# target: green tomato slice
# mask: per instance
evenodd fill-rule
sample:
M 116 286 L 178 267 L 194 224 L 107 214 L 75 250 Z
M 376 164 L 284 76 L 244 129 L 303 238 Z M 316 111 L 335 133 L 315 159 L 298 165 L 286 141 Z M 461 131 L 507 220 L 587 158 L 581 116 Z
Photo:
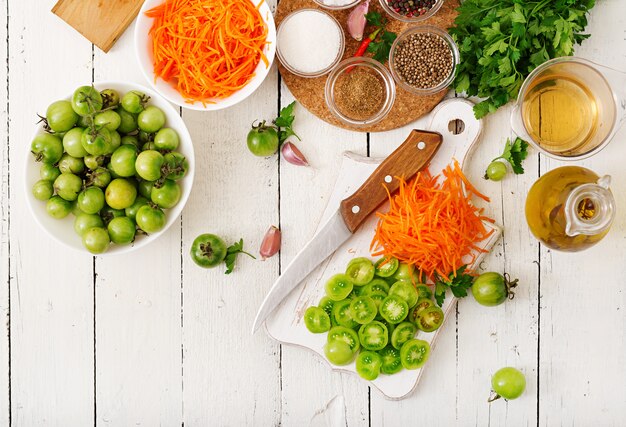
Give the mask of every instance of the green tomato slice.
M 398 259 L 391 257 L 384 257 L 380 259 L 375 263 L 375 275 L 379 277 L 390 277 L 396 272 L 398 268 L 400 263 L 399 263 Z
M 386 281 L 382 279 L 376 278 L 371 281 L 363 287 L 363 294 L 368 295 L 376 291 L 381 291 L 385 294 L 388 294 L 390 286 Z
M 350 363 L 354 358 L 354 353 L 351 349 L 349 345 L 344 342 L 340 341 L 334 341 L 330 342 L 327 342 L 324 348 L 325 355 L 332 364 L 337 365 L 345 365 Z
M 335 301 L 339 301 L 345 299 L 351 292 L 354 286 L 352 281 L 344 274 L 336 274 L 330 278 L 327 282 L 325 286 L 326 293 L 328 297 Z
M 429 298 L 420 298 L 415 306 L 411 310 L 409 316 L 409 320 L 417 324 L 417 318 L 420 312 L 430 307 L 436 306 L 433 300 Z
M 368 259 L 363 257 L 352 259 L 349 263 L 346 270 L 346 274 L 353 283 L 358 286 L 366 285 L 368 283 L 374 278 L 375 268 L 372 262 Z
M 414 337 L 417 331 L 417 327 L 413 323 L 407 322 L 402 322 L 396 326 L 391 336 L 391 343 L 393 347 L 399 350 L 403 344 Z
M 320 299 L 318 306 L 321 308 L 331 317 L 332 310 L 334 306 L 335 302 L 333 300 L 326 296 L 325 296 Z
M 436 306 L 432 306 L 425 309 L 420 312 L 417 316 L 417 320 L 416 324 L 419 329 L 425 332 L 432 332 L 436 330 L 440 327 L 444 320 L 444 314 L 441 308 Z
M 328 333 L 327 342 L 330 343 L 335 341 L 339 341 L 347 344 L 353 353 L 356 353 L 360 347 L 359 338 L 356 331 L 352 329 L 342 326 L 335 326 L 330 329 Z
M 351 304 L 351 300 L 347 299 L 346 300 L 336 301 L 333 306 L 330 317 L 334 319 L 336 324 L 342 326 L 349 328 L 356 328 L 359 324 L 353 319 L 350 308 Z
M 418 284 L 416 287 L 418 294 L 419 299 L 424 298 L 428 298 L 429 300 L 433 296 L 432 292 L 429 287 L 423 284 Z
M 410 282 L 404 281 L 398 281 L 392 285 L 389 291 L 388 295 L 397 295 L 406 301 L 409 308 L 410 308 L 416 305 L 418 301 L 418 293 L 416 289 Z
M 400 372 L 403 368 L 401 360 L 400 351 L 396 349 L 391 346 L 388 346 L 378 352 L 382 359 L 381 372 L 385 374 L 390 375 Z
M 360 296 L 352 300 L 350 304 L 350 313 L 353 320 L 360 324 L 366 324 L 374 320 L 376 316 L 377 312 L 377 306 L 375 302 L 371 297 L 367 296 Z
M 379 354 L 372 351 L 363 351 L 357 356 L 356 363 L 356 370 L 359 375 L 363 378 L 370 381 L 375 380 L 379 375 L 381 369 L 382 363 L 382 358 Z
M 414 370 L 422 367 L 428 359 L 430 352 L 430 347 L 429 343 L 423 340 L 415 339 L 411 339 L 403 344 L 400 350 L 400 358 L 403 367 L 409 370 Z
M 387 327 L 382 323 L 378 321 L 374 321 L 361 326 L 358 333 L 359 340 L 364 349 L 371 350 L 381 350 L 386 346 L 389 340 L 389 335 Z
M 322 308 L 314 306 L 310 306 L 305 312 L 304 317 L 304 321 L 305 325 L 310 332 L 315 333 L 321 333 L 329 331 L 331 326 L 330 322 L 330 318 L 326 312 Z
M 382 301 L 379 310 L 381 315 L 384 319 L 390 323 L 395 324 L 402 322 L 406 318 L 408 314 L 409 309 L 408 305 L 404 299 L 397 295 L 389 295 Z

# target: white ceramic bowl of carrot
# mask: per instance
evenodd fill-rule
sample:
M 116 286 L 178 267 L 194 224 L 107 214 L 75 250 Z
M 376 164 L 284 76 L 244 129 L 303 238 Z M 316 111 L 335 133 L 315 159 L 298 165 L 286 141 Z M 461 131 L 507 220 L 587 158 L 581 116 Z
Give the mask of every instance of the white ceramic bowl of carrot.
M 237 104 L 252 94 L 261 84 L 268 74 L 274 59 L 276 44 L 276 29 L 271 11 L 265 0 L 204 0 L 191 2 L 187 0 L 146 0 L 139 13 L 134 32 L 136 54 L 141 70 L 148 81 L 157 92 L 171 102 L 185 108 L 202 111 L 220 110 Z

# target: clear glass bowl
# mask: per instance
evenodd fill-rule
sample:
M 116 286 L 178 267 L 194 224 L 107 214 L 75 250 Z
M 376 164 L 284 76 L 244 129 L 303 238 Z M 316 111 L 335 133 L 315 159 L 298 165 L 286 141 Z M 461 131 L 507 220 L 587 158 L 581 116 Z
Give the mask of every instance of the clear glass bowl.
M 406 91 L 420 95 L 430 95 L 439 92 L 449 86 L 455 78 L 455 71 L 460 59 L 459 50 L 452 38 L 448 33 L 438 27 L 423 25 L 421 26 L 411 27 L 400 34 L 391 46 L 389 58 L 389 67 L 394 80 Z M 440 37 L 446 42 L 450 49 L 452 56 L 452 67 L 448 76 L 436 86 L 429 88 L 419 88 L 411 85 L 406 82 L 396 69 L 395 60 L 396 51 L 399 45 L 412 35 L 421 33 L 432 34 Z
M 405 22 L 414 23 L 420 22 L 425 20 L 436 14 L 443 4 L 445 0 L 437 0 L 430 10 L 429 10 L 422 15 L 419 15 L 410 17 L 399 13 L 394 10 L 387 2 L 387 0 L 379 0 L 379 2 L 386 13 L 395 19 Z
M 341 5 L 329 5 L 324 3 L 323 0 L 312 0 L 321 7 L 326 9 L 333 10 L 339 10 L 348 9 L 353 7 L 357 5 L 361 0 L 354 0 L 351 2 L 347 4 Z
M 390 112 L 396 97 L 396 90 L 394 81 L 388 69 L 379 62 L 367 57 L 352 57 L 342 61 L 333 69 L 326 82 L 325 89 L 325 99 L 327 105 L 332 114 L 345 124 L 357 127 L 371 125 L 378 123 Z M 348 73 L 356 72 L 359 68 L 378 76 L 383 84 L 385 93 L 383 101 L 379 109 L 370 116 L 361 118 L 351 117 L 344 111 L 343 112 L 337 102 L 336 91 L 337 83 Z
M 291 13 L 283 19 L 277 30 L 277 44 L 276 53 L 282 65 L 290 72 L 298 76 L 306 78 L 312 78 L 319 77 L 329 72 L 342 58 L 345 48 L 345 35 L 341 26 L 335 18 L 322 10 L 308 8 L 298 10 Z M 306 72 L 296 69 L 293 65 L 288 63 L 281 49 L 281 35 L 284 30 L 286 23 L 295 16 L 302 13 L 308 13 L 311 12 L 317 13 L 325 15 L 334 22 L 339 33 L 339 47 L 337 55 L 331 64 L 323 69 L 313 72 Z

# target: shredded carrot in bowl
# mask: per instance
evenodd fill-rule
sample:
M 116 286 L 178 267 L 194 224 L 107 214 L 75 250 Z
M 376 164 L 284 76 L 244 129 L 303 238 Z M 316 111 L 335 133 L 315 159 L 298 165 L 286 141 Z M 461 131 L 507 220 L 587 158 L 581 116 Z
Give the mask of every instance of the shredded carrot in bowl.
M 413 265 L 433 281 L 437 275 L 446 277 L 464 264 L 463 259 L 467 256 L 474 258 L 471 251 L 485 252 L 477 244 L 490 236 L 495 230 L 487 231 L 483 221 L 495 222 L 490 218 L 483 216 L 483 211 L 472 204 L 471 197 L 476 196 L 488 201 L 487 197 L 478 192 L 465 177 L 456 160 L 453 167 L 449 165 L 443 172 L 443 177 L 433 176 L 427 171 L 420 172 L 410 183 L 399 177 L 400 186 L 396 195 L 389 194 L 390 207 L 387 213 L 376 213 L 379 218 L 371 247 L 374 256 L 385 255 Z
M 268 61 L 263 52 L 269 30 L 258 9 L 262 1 L 256 6 L 249 0 L 165 0 L 162 4 L 146 12 L 147 16 L 154 19 L 150 32 L 154 62 L 155 80 L 161 78 L 175 86 L 188 103 L 201 102 L 205 104 L 217 99 L 226 98 L 245 86 L 254 76 L 257 65 L 262 61 L 269 67 Z

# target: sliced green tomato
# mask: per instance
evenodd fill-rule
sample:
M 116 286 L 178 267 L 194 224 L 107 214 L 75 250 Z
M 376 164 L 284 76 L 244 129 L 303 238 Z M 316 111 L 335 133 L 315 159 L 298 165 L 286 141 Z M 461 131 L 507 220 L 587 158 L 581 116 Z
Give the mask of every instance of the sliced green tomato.
M 383 349 L 387 344 L 389 340 L 389 335 L 387 327 L 382 322 L 376 321 L 371 322 L 361 326 L 358 333 L 359 340 L 363 348 L 374 351 Z
M 392 285 L 389 291 L 388 295 L 397 295 L 406 301 L 408 306 L 410 308 L 416 305 L 418 300 L 418 293 L 414 286 L 410 282 L 404 281 L 398 281 Z
M 354 358 L 354 353 L 351 349 L 349 345 L 344 342 L 340 341 L 334 341 L 330 342 L 327 342 L 324 348 L 325 355 L 332 364 L 337 365 L 345 365 L 350 363 Z
M 391 343 L 393 347 L 399 350 L 406 341 L 413 339 L 417 331 L 417 327 L 413 323 L 407 322 L 402 322 L 396 326 L 391 336 Z
M 346 271 L 346 275 L 355 285 L 360 286 L 364 285 L 368 283 L 373 279 L 375 271 L 375 267 L 370 259 L 362 257 L 351 259 L 348 265 Z
M 360 347 L 359 338 L 356 331 L 352 329 L 342 326 L 336 326 L 331 328 L 329 332 L 328 331 L 327 342 L 330 343 L 335 341 L 339 341 L 347 344 L 353 353 L 356 353 Z
M 371 281 L 363 287 L 363 294 L 368 295 L 376 291 L 381 291 L 388 295 L 390 285 L 386 281 L 382 279 L 376 278 Z
M 375 380 L 379 376 L 382 364 L 382 358 L 379 354 L 372 351 L 363 351 L 357 356 L 356 363 L 356 370 L 359 375 L 363 378 L 370 381 Z
M 331 316 L 335 321 L 336 324 L 349 328 L 355 328 L 359 325 L 352 317 L 350 308 L 351 300 L 348 299 L 335 302 L 331 312 Z
M 417 322 L 417 318 L 420 312 L 427 308 L 435 306 L 435 304 L 433 300 L 429 298 L 420 298 L 415 306 L 411 310 L 409 317 L 409 320 L 415 323 Z
M 320 307 L 310 306 L 305 312 L 304 317 L 304 321 L 305 325 L 310 332 L 315 333 L 321 333 L 329 331 L 331 326 L 330 323 L 330 318 L 326 312 Z
M 375 275 L 379 277 L 390 277 L 396 272 L 398 268 L 400 263 L 399 263 L 398 259 L 391 257 L 384 257 L 380 259 L 375 263 Z
M 419 299 L 424 298 L 426 298 L 431 299 L 433 295 L 432 292 L 429 287 L 423 284 L 418 284 L 416 287 L 418 294 Z
M 365 324 L 373 321 L 376 316 L 377 312 L 377 306 L 375 302 L 371 297 L 367 296 L 360 296 L 352 300 L 350 304 L 350 313 L 353 320 L 360 324 Z
M 349 297 L 352 296 L 353 298 L 365 295 L 364 291 L 364 287 L 366 286 L 355 286 L 353 289 L 353 290 L 349 296 Z
M 406 318 L 408 314 L 409 309 L 408 305 L 404 299 L 397 295 L 389 295 L 382 301 L 379 310 L 380 313 L 383 318 L 390 323 L 395 324 L 402 322 Z
M 379 308 L 382 302 L 387 296 L 387 294 L 381 291 L 376 291 L 367 296 L 369 296 L 372 299 L 376 305 L 377 309 Z
M 415 269 L 413 265 L 406 264 L 401 262 L 392 277 L 398 280 L 403 280 L 412 281 L 414 277 L 414 273 Z
M 378 352 L 382 359 L 381 372 L 385 374 L 390 375 L 400 372 L 403 368 L 401 360 L 400 351 L 396 349 L 391 346 L 388 346 Z
M 318 306 L 324 310 L 329 316 L 331 316 L 332 310 L 335 303 L 333 300 L 326 296 L 325 296 L 320 299 Z
M 428 359 L 430 351 L 430 347 L 429 343 L 423 340 L 415 339 L 411 339 L 403 344 L 400 350 L 400 358 L 403 367 L 409 370 L 417 369 L 423 366 Z
M 432 332 L 436 330 L 440 327 L 444 320 L 444 314 L 441 308 L 436 306 L 432 306 L 422 310 L 418 313 L 417 318 L 416 324 L 419 329 L 425 332 Z
M 328 297 L 335 301 L 339 301 L 345 299 L 349 295 L 353 288 L 353 282 L 344 274 L 338 274 L 331 277 L 327 282 L 325 286 L 326 293 Z

